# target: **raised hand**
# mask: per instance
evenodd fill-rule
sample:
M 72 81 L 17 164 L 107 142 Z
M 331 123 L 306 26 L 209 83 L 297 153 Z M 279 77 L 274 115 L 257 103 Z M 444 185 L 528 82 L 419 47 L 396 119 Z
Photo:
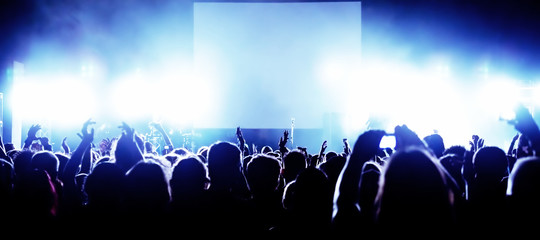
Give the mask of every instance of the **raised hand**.
M 287 130 L 285 130 L 282 137 L 280 137 L 279 143 L 279 147 L 280 153 L 282 157 L 289 151 L 286 145 L 289 140 L 289 131 Z
M 351 153 L 351 155 L 361 155 L 361 157 L 366 157 L 370 158 L 374 156 L 378 152 L 382 138 L 386 133 L 382 130 L 368 130 L 359 136 L 357 140 Z M 367 159 L 362 159 L 365 160 Z
M 327 140 L 324 140 L 321 146 L 321 147 L 318 157 L 318 163 L 315 164 L 317 164 L 321 163 L 323 159 L 324 154 L 327 148 Z
M 281 148 L 285 147 L 289 139 L 289 131 L 287 130 L 285 130 L 282 137 L 280 137 L 279 146 Z
M 91 119 L 88 119 L 83 125 L 82 130 L 81 128 L 81 133 L 77 135 L 84 141 L 86 141 L 90 143 L 94 140 L 94 132 L 95 132 L 94 128 L 92 128 L 89 130 L 88 131 L 89 126 L 95 124 L 96 122 Z
M 244 140 L 242 132 L 240 128 L 241 127 L 237 127 L 236 131 L 236 135 L 239 142 L 239 146 L 242 152 L 243 154 L 244 152 L 245 138 Z
M 507 152 L 507 156 L 512 156 L 514 155 L 513 152 L 515 145 L 516 141 L 519 139 L 520 135 L 518 132 L 512 139 Z
M 126 122 L 122 122 L 122 123 L 123 124 L 118 127 L 122 129 L 122 135 L 123 135 L 131 139 L 134 139 L 134 135 L 135 131 L 133 127 L 132 129 Z
M 63 149 L 65 154 L 70 154 L 70 149 L 67 143 L 67 137 L 64 137 L 62 141 L 62 149 Z
M 34 140 L 38 140 L 38 138 L 36 135 L 39 130 L 41 130 L 41 125 L 39 124 L 35 124 L 30 127 L 27 133 L 27 138 L 25 139 L 23 149 L 30 149 Z
M 425 143 L 421 140 L 415 132 L 411 130 L 405 125 L 399 125 L 395 127 L 395 130 L 396 145 L 395 149 L 397 150 L 410 146 L 417 146 L 426 147 Z
M 321 146 L 320 153 L 320 154 L 324 154 L 324 153 L 327 148 L 327 140 L 324 140 Z
M 144 143 L 141 144 L 139 136 L 135 137 L 135 130 L 126 123 L 122 121 L 122 125 L 118 127 L 122 130 L 122 134 L 116 143 L 115 154 L 116 163 L 120 166 L 122 170 L 126 172 L 138 162 L 144 159 L 143 151 Z
M 253 154 L 257 154 L 258 152 L 257 147 L 253 142 L 252 147 L 252 152 Z
M 359 212 L 358 204 L 359 200 L 358 188 L 361 176 L 363 164 L 374 157 L 379 149 L 381 140 L 386 133 L 382 130 L 376 130 L 372 129 L 364 132 L 360 135 L 355 143 L 351 153 L 347 159 L 343 169 L 338 178 L 335 189 L 334 198 L 334 206 L 333 221 L 337 223 L 354 219 L 358 216 Z
M 32 140 L 37 140 L 37 136 L 36 135 L 38 131 L 42 129 L 41 125 L 39 124 L 35 124 L 30 127 L 27 134 L 27 138 Z
M 351 151 L 348 140 L 349 139 L 345 138 L 343 139 L 344 147 L 344 151 L 345 155 L 349 155 Z
M 473 135 L 471 141 L 470 139 L 469 143 L 471 147 L 470 151 L 472 152 L 476 152 L 477 151 L 484 146 L 484 139 L 479 137 L 478 135 Z
M 49 138 L 45 137 L 39 137 L 41 138 L 37 138 L 39 139 L 42 146 L 43 146 L 44 150 L 52 151 L 52 146 L 49 142 Z

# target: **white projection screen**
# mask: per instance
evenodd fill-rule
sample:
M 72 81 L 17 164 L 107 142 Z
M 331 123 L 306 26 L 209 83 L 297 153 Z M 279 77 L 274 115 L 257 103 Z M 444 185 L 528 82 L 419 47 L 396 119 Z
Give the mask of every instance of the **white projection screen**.
M 206 92 L 200 101 L 206 101 L 206 117 L 198 123 L 198 127 L 225 128 L 240 126 L 244 128 L 289 128 L 293 117 L 297 128 L 322 128 L 324 115 L 345 113 L 348 108 L 347 102 L 352 92 L 348 88 L 350 81 L 354 81 L 354 71 L 361 58 L 361 3 L 357 1 L 338 2 L 194 2 L 194 64 L 196 80 L 200 82 Z

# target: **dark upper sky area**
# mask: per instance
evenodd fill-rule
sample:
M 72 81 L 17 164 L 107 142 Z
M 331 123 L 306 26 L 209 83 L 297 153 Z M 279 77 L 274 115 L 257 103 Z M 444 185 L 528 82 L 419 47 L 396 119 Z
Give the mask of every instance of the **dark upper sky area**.
M 377 54 L 381 48 L 394 48 L 398 46 L 408 46 L 411 58 L 420 59 L 433 53 L 450 53 L 462 66 L 487 58 L 494 67 L 506 68 L 529 75 L 538 75 L 537 67 L 540 62 L 540 48 L 537 43 L 540 35 L 540 7 L 535 1 L 467 0 L 411 0 L 407 1 L 391 0 L 364 0 L 362 4 L 362 20 L 363 52 Z M 122 0 L 101 1 L 65 0 L 13 0 L 0 2 L 0 60 L 7 61 L 24 57 L 30 40 L 42 36 L 57 36 L 60 41 L 65 41 L 65 47 L 78 46 L 76 35 L 80 30 L 81 16 L 88 18 L 96 18 L 93 22 L 96 29 L 107 29 L 109 21 L 114 20 L 115 15 L 135 7 L 148 12 L 164 9 L 159 5 L 174 3 L 178 8 L 188 8 L 192 6 L 190 1 Z M 87 15 L 80 15 L 86 11 L 92 12 Z M 188 9 L 182 14 L 190 13 Z

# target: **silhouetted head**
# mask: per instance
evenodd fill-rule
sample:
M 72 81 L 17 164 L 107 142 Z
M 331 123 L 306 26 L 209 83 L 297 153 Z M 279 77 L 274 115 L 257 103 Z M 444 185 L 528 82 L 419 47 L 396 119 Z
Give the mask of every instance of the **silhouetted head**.
M 283 175 L 287 183 L 292 181 L 296 178 L 298 174 L 307 168 L 307 162 L 306 157 L 302 151 L 297 149 L 294 149 L 287 153 L 286 153 L 282 160 L 283 164 Z
M 7 151 L 7 155 L 13 162 L 13 160 L 15 156 L 16 155 L 22 151 L 23 150 L 17 149 L 13 149 L 9 151 Z
M 433 152 L 437 158 L 440 158 L 445 150 L 445 147 L 443 139 L 441 135 L 437 134 L 432 134 L 427 136 L 423 139 L 427 145 Z
M 379 184 L 379 179 L 381 174 L 381 170 L 382 166 L 378 163 L 374 161 L 368 161 L 364 163 L 362 168 L 362 172 L 359 185 L 359 194 L 358 192 L 359 199 L 358 203 L 362 212 L 368 216 L 370 216 L 370 220 L 372 221 L 372 216 L 374 215 L 375 207 L 375 200 L 378 192 Z
M 534 232 L 540 221 L 537 217 L 540 213 L 540 187 L 540 158 L 537 156 L 529 156 L 518 159 L 508 179 L 507 194 L 509 200 L 511 213 L 508 220 L 512 227 L 523 230 L 530 229 Z
M 116 142 L 113 149 L 114 151 L 114 159 L 115 163 L 119 165 L 122 170 L 126 172 L 130 169 L 137 163 L 143 160 L 142 156 L 142 152 L 139 148 L 134 139 L 132 139 L 126 135 L 122 135 Z
M 298 175 L 295 181 L 291 200 L 293 214 L 295 214 L 298 218 L 298 224 L 300 228 L 309 229 L 313 231 L 326 231 L 331 221 L 332 209 L 332 202 L 333 190 L 327 177 L 321 170 L 314 167 L 308 167 Z
M 464 158 L 467 151 L 467 150 L 464 146 L 460 145 L 452 145 L 443 152 L 443 155 L 453 154 L 454 155 L 461 158 Z
M 327 176 L 332 186 L 336 186 L 335 185 L 340 174 L 344 166 L 346 161 L 346 157 L 340 155 L 336 155 L 326 160 L 326 161 L 319 165 L 319 169 L 321 169 Z
M 473 159 L 473 165 L 477 180 L 478 179 L 487 179 L 496 181 L 500 181 L 500 180 L 508 175 L 508 163 L 505 151 L 498 147 L 490 146 L 486 146 L 481 148 L 474 154 Z
M 325 155 L 324 153 L 324 157 L 326 161 L 332 158 L 333 157 L 340 155 L 337 152 L 333 151 L 328 151 Z
M 213 186 L 215 184 L 231 185 L 233 180 L 235 180 L 236 174 L 241 173 L 241 153 L 239 148 L 235 144 L 228 142 L 224 141 L 220 141 L 211 145 L 208 151 L 208 160 L 207 168 L 208 166 L 209 176 Z
M 182 159 L 177 162 L 173 169 L 172 177 L 170 183 L 171 191 L 173 199 L 178 197 L 182 197 L 182 194 L 190 194 L 194 191 L 200 192 L 206 189 L 207 185 L 210 181 L 208 174 L 208 170 L 206 166 L 196 155 L 192 155 Z
M 270 152 L 273 152 L 273 148 L 271 146 L 265 145 L 261 150 L 262 153 L 266 154 Z
M 27 218 L 26 220 L 31 219 L 34 221 L 38 221 L 49 220 L 57 215 L 58 205 L 58 195 L 53 182 L 49 175 L 45 170 L 33 169 L 28 174 L 24 180 L 18 186 L 18 191 L 17 204 L 20 208 L 18 210 L 19 217 Z M 49 222 L 40 222 L 40 224 L 46 224 Z
M 281 171 L 281 166 L 279 160 L 275 157 L 263 154 L 260 154 L 253 157 L 247 166 L 246 173 L 246 178 L 250 188 L 253 194 L 262 193 L 269 193 L 274 191 L 278 188 Z
M 163 168 L 156 162 L 147 160 L 139 162 L 131 169 L 126 173 L 126 202 L 129 209 L 134 210 L 133 213 L 136 213 L 137 210 L 144 214 L 160 214 L 165 210 L 170 200 L 169 186 Z
M 21 150 L 19 153 L 15 154 L 13 159 L 16 178 L 23 178 L 32 170 L 31 165 L 32 160 L 33 152 L 29 150 Z
M 395 152 L 386 163 L 380 178 L 378 194 L 376 198 L 377 213 L 376 214 L 376 221 L 383 227 L 391 226 L 398 227 L 409 227 L 417 225 L 433 226 L 444 226 L 454 222 L 453 207 L 453 197 L 450 189 L 446 182 L 445 176 L 435 156 L 426 149 L 419 147 L 409 147 Z
M 510 173 L 508 181 L 507 195 L 519 200 L 519 202 L 537 205 L 540 200 L 540 157 L 536 156 L 530 156 L 518 160 L 514 166 L 513 171 Z M 540 209 L 539 205 L 536 209 Z
M 109 204 L 114 205 L 120 203 L 125 185 L 125 174 L 116 164 L 109 162 L 102 162 L 97 164 L 86 178 L 84 188 L 88 196 L 88 200 L 90 204 Z
M 176 154 L 182 157 L 186 156 L 187 155 L 192 153 L 187 149 L 183 147 L 178 147 L 180 148 L 176 148 L 172 151 Z
M 327 203 L 330 187 L 328 179 L 326 175 L 319 169 L 312 167 L 308 167 L 298 175 L 296 179 L 295 194 L 298 204 L 300 204 L 302 208 L 306 208 L 306 210 L 314 206 L 324 207 L 321 205 L 317 205 L 323 203 Z M 295 207 L 299 207 L 298 205 Z
M 55 179 L 58 177 L 59 165 L 60 163 L 58 157 L 53 153 L 49 151 L 40 151 L 35 153 L 32 157 L 31 166 L 31 168 L 36 169 L 44 170 L 48 173 L 51 178 L 51 179 Z
M 12 150 L 16 149 L 13 143 L 5 143 L 4 146 L 6 152 L 8 152 Z

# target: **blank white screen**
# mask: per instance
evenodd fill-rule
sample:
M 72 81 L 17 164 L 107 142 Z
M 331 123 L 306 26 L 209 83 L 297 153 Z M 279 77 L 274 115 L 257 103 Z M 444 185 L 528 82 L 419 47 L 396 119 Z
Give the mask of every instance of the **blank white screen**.
M 345 111 L 347 84 L 343 79 L 332 75 L 341 74 L 343 64 L 356 61 L 360 58 L 361 40 L 361 2 L 260 3 L 237 3 L 195 2 L 194 7 L 194 64 L 198 81 L 204 82 L 210 97 L 207 117 L 198 123 L 199 127 L 215 127 L 224 128 L 240 126 L 246 128 L 290 128 L 291 118 L 295 118 L 296 128 L 319 128 L 323 126 L 323 116 L 327 113 Z

